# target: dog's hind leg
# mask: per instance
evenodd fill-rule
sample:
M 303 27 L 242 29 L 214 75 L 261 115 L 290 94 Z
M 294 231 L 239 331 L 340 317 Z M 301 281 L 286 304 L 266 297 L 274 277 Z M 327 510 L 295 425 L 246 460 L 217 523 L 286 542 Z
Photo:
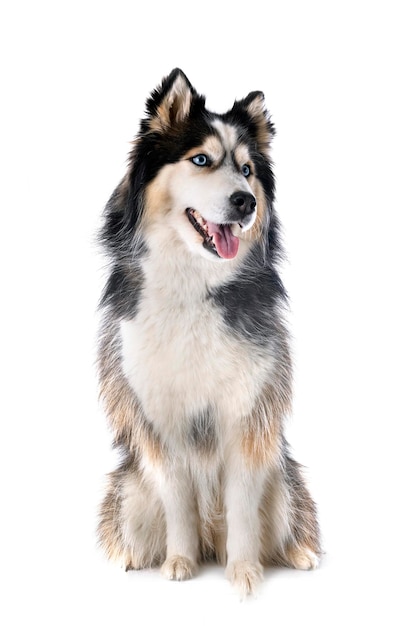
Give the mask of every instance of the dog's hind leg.
M 109 477 L 107 493 L 101 507 L 98 533 L 100 542 L 110 559 L 121 562 L 126 570 L 133 569 L 140 569 L 160 564 L 165 557 L 165 544 L 166 540 L 165 521 L 161 504 L 152 487 L 144 478 L 141 472 L 136 469 L 133 461 L 128 461 L 117 470 L 111 473 Z
M 305 484 L 301 471 L 300 465 L 290 457 L 285 450 L 279 467 L 270 476 L 261 507 L 261 516 L 263 525 L 262 538 L 262 562 L 266 564 L 276 563 L 304 570 L 313 569 L 318 566 L 321 553 L 320 539 L 316 508 Z
M 290 524 L 291 532 L 285 547 L 284 555 L 290 566 L 300 569 L 315 569 L 318 565 L 321 554 L 320 535 L 316 507 L 314 502 L 305 484 L 300 465 L 286 453 L 285 457 L 286 479 L 290 496 Z

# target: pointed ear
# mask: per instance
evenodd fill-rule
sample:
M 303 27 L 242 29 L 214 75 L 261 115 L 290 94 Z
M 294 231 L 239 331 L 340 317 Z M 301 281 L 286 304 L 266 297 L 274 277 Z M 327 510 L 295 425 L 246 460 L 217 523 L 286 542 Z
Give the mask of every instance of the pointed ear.
M 275 133 L 273 125 L 270 120 L 270 116 L 265 106 L 264 95 L 262 91 L 255 91 L 248 94 L 248 96 L 234 105 L 244 109 L 253 123 L 254 123 L 255 137 L 260 152 L 268 153 L 272 139 Z
M 186 120 L 190 112 L 193 99 L 197 94 L 186 76 L 181 70 L 177 68 L 172 71 L 162 82 L 161 86 L 153 91 L 147 102 L 147 109 L 149 116 L 147 122 L 148 130 L 155 131 L 165 131 L 178 125 L 182 122 Z

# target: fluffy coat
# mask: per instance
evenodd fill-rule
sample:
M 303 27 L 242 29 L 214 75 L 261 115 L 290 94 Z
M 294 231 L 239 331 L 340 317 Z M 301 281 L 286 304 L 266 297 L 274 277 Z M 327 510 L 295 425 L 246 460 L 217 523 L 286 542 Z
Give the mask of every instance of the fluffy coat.
M 317 566 L 320 548 L 316 509 L 304 483 L 300 467 L 290 456 L 284 434 L 285 419 L 291 409 L 291 362 L 288 336 L 283 317 L 287 297 L 276 268 L 281 254 L 278 222 L 274 209 L 274 183 L 269 152 L 274 131 L 261 92 L 253 92 L 222 116 L 206 110 L 204 97 L 197 93 L 181 70 L 176 69 L 152 93 L 130 156 L 128 171 L 107 204 L 101 236 L 112 266 L 102 301 L 103 316 L 99 349 L 100 391 L 122 461 L 120 467 L 109 475 L 107 494 L 100 510 L 99 539 L 109 557 L 121 561 L 128 570 L 161 565 L 164 576 L 181 581 L 195 574 L 200 561 L 213 558 L 224 564 L 230 581 L 244 594 L 252 592 L 261 578 L 264 564 L 281 564 L 306 569 Z

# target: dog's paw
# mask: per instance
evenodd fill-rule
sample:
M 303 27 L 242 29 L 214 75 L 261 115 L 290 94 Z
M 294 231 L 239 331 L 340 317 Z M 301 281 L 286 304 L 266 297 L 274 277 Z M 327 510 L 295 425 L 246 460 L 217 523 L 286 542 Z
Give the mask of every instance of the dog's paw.
M 179 555 L 175 555 L 166 559 L 161 568 L 162 575 L 169 580 L 175 580 L 180 581 L 189 579 L 193 577 L 197 570 L 197 564 L 187 557 Z
M 226 569 L 226 575 L 233 586 L 239 593 L 240 597 L 243 598 L 250 594 L 254 594 L 259 584 L 263 578 L 263 568 L 261 564 L 248 561 L 236 561 L 229 564 Z
M 294 568 L 302 570 L 309 570 L 316 569 L 319 564 L 319 559 L 318 555 L 306 546 L 300 545 L 302 546 L 293 546 L 289 549 L 287 553 L 287 557 L 290 563 Z

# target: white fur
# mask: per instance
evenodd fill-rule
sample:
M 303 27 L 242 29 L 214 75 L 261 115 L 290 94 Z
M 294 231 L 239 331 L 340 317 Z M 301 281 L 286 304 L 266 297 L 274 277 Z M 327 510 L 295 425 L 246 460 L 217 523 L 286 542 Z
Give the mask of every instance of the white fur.
M 215 408 L 223 436 L 227 438 L 234 424 L 250 412 L 259 391 L 270 375 L 274 364 L 272 357 L 264 352 L 258 354 L 252 345 L 232 336 L 224 321 L 220 310 L 205 299 L 207 285 L 213 285 L 213 275 L 219 280 L 229 273 L 227 264 L 210 265 L 211 272 L 207 272 L 207 264 L 191 260 L 184 245 L 179 252 L 173 250 L 171 259 L 167 259 L 174 246 L 171 234 L 169 250 L 164 247 L 164 230 L 159 242 L 155 241 L 142 266 L 145 274 L 145 286 L 142 292 L 138 314 L 133 320 L 121 322 L 121 331 L 124 372 L 141 403 L 146 414 L 163 438 L 178 445 L 178 453 L 182 454 L 184 430 L 190 425 L 184 422 L 184 415 L 188 414 L 191 420 L 198 412 L 210 406 Z
M 212 126 L 216 129 L 220 136 L 224 147 L 227 152 L 232 151 L 236 146 L 238 137 L 237 130 L 234 126 L 225 123 L 218 119 L 217 119 L 212 122 Z
M 203 169 L 186 160 L 172 167 L 172 174 L 170 178 L 171 194 L 173 205 L 173 211 L 181 213 L 188 207 L 197 209 L 206 220 L 221 224 L 227 221 L 225 215 L 230 203 L 229 199 L 232 194 L 238 191 L 254 193 L 245 177 L 237 172 L 232 163 L 227 161 L 222 167 L 207 176 Z M 251 221 L 245 225 L 245 231 L 254 223 L 256 216 L 256 210 L 251 215 Z M 185 178 L 187 181 L 187 185 L 182 184 Z
M 237 435 L 240 420 L 251 412 L 259 391 L 271 375 L 274 364 L 271 356 L 257 351 L 242 339 L 234 338 L 225 326 L 220 310 L 202 297 L 207 283 L 224 280 L 232 268 L 230 264 L 211 264 L 207 273 L 207 263 L 198 257 L 191 258 L 183 242 L 170 240 L 170 246 L 165 246 L 164 237 L 167 231 L 161 228 L 159 237 L 148 239 L 150 253 L 143 261 L 145 284 L 136 318 L 122 323 L 121 330 L 124 373 L 139 399 L 146 415 L 171 454 L 169 470 L 153 468 L 147 477 L 155 483 L 165 510 L 167 523 L 167 559 L 180 555 L 188 558 L 192 566 L 196 564 L 198 547 L 193 496 L 190 484 L 190 473 L 198 487 L 201 515 L 212 510 L 210 482 L 214 479 L 225 456 L 225 502 L 228 513 L 228 545 L 229 563 L 246 560 L 255 563 L 259 561 L 259 524 L 257 503 L 262 495 L 265 476 L 263 472 L 256 473 L 244 472 L 240 459 L 240 439 Z M 210 467 L 203 467 L 200 455 L 191 453 L 188 437 L 194 417 L 209 406 L 215 415 L 218 438 L 218 449 Z M 169 577 L 175 564 L 170 561 L 163 571 Z

